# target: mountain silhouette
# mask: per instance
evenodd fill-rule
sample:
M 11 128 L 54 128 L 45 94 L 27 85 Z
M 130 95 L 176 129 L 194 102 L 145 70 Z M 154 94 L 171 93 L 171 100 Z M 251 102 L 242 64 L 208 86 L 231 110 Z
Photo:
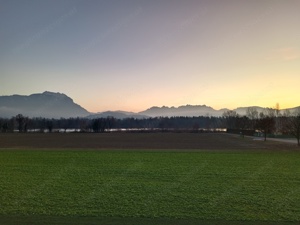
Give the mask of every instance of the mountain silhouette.
M 209 106 L 203 105 L 187 105 L 176 107 L 169 107 L 165 106 L 159 107 L 155 106 L 143 111 L 137 113 L 122 111 L 108 111 L 96 113 L 91 113 L 76 103 L 68 96 L 62 93 L 57 93 L 46 91 L 46 92 L 34 94 L 27 96 L 22 95 L 0 96 L 0 117 L 5 118 L 10 118 L 19 114 L 30 117 L 58 118 L 85 117 L 89 119 L 112 117 L 119 119 L 130 118 L 141 119 L 151 117 L 175 117 L 182 116 L 186 117 L 209 116 L 221 117 L 224 113 L 230 109 L 223 108 L 225 109 L 216 110 Z M 240 107 L 233 110 L 242 116 L 246 115 L 247 109 L 252 108 L 256 109 L 258 113 L 263 112 L 266 108 L 255 106 L 248 107 Z M 296 110 L 300 110 L 300 107 L 279 110 L 281 114 L 285 113 L 288 109 L 293 114 Z
M 22 114 L 25 116 L 32 117 L 59 118 L 80 117 L 84 117 L 89 115 L 90 113 L 79 105 L 73 102 L 73 100 L 65 94 L 46 91 L 47 92 L 42 93 L 34 94 L 27 96 L 20 95 L 4 96 L 0 96 L 0 117 L 9 118 L 18 114 Z
M 152 107 L 146 110 L 139 113 L 140 114 L 146 115 L 152 117 L 161 117 L 159 116 L 166 117 L 187 116 L 187 117 L 200 116 L 221 116 L 224 112 L 229 110 L 227 109 L 216 110 L 211 107 L 204 105 L 185 105 L 187 106 L 171 107 L 162 106 L 164 107 Z
M 203 105 L 184 105 L 186 106 L 173 107 L 169 107 L 165 106 L 159 107 L 155 106 L 148 109 L 139 113 L 139 114 L 144 115 L 151 117 L 172 117 L 185 116 L 190 117 L 205 116 L 209 116 L 220 117 L 222 116 L 224 112 L 228 111 L 230 109 L 224 108 L 225 109 L 216 110 L 209 106 Z M 251 106 L 247 107 L 239 107 L 232 110 L 242 116 L 245 116 L 247 112 L 248 108 L 252 108 L 256 110 L 257 110 L 258 113 L 264 112 L 267 108 L 256 106 Z M 294 113 L 296 110 L 300 110 L 300 107 L 296 107 L 294 108 L 284 109 L 280 110 L 280 113 L 283 114 L 289 109 L 290 113 Z

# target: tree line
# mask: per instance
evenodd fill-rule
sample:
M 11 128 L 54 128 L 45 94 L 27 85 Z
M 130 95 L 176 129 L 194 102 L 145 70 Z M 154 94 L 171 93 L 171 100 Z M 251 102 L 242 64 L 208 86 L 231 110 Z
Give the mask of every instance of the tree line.
M 179 130 L 191 130 L 195 131 L 200 130 L 215 130 L 218 128 L 226 128 L 223 125 L 222 118 L 205 116 L 193 117 L 162 117 L 138 119 L 134 118 L 117 119 L 113 117 L 91 119 L 83 118 L 62 118 L 58 119 L 36 118 L 30 118 L 19 114 L 9 119 L 0 118 L 0 132 L 21 132 L 19 133 L 27 132 L 65 132 L 68 130 L 73 130 L 77 132 L 93 132 L 97 133 L 108 132 L 112 130 L 118 131 L 119 130 L 136 130 L 145 131 L 158 130 L 162 131 Z
M 231 133 L 237 133 L 243 135 L 250 135 L 259 134 L 263 136 L 265 141 L 268 135 L 289 135 L 295 137 L 300 147 L 300 110 L 292 114 L 287 109 L 282 115 L 278 109 L 268 108 L 263 112 L 259 112 L 254 108 L 248 108 L 246 113 L 243 117 L 234 111 L 225 111 L 221 117 L 204 116 L 192 117 L 162 117 L 138 119 L 134 118 L 117 119 L 112 117 L 91 119 L 83 118 L 53 119 L 41 118 L 29 118 L 20 114 L 8 119 L 0 118 L 0 132 L 59 132 L 66 132 L 70 130 L 77 132 L 93 132 L 98 133 L 124 130 L 141 132 L 145 131 L 150 132 L 158 131 L 159 132 L 177 131 L 202 132 L 213 132 L 225 129 Z
M 239 132 L 240 133 L 250 131 L 259 132 L 263 137 L 266 142 L 267 135 L 287 135 L 295 137 L 297 140 L 298 146 L 300 146 L 300 110 L 296 111 L 292 114 L 289 110 L 285 110 L 283 114 L 281 113 L 279 109 L 270 108 L 266 108 L 263 112 L 259 112 L 254 108 L 248 108 L 245 116 L 241 116 L 234 111 L 228 111 L 224 112 L 222 117 L 224 120 L 226 125 L 227 131 Z

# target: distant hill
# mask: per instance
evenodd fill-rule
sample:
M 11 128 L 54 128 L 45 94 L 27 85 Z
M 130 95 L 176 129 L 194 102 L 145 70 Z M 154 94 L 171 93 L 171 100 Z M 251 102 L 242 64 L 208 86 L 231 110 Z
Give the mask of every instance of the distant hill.
M 224 108 L 225 109 L 216 110 L 211 107 L 204 105 L 184 105 L 186 106 L 172 107 L 168 107 L 164 106 L 160 107 L 152 107 L 146 110 L 139 113 L 139 114 L 144 115 L 151 117 L 168 117 L 185 116 L 189 117 L 198 116 L 213 116 L 220 117 L 222 116 L 224 112 L 228 111 L 230 109 Z M 233 110 L 242 116 L 246 115 L 248 108 L 254 108 L 258 113 L 263 112 L 267 109 L 266 108 L 257 106 L 251 106 L 247 107 L 239 107 Z M 300 110 L 300 106 L 293 108 L 280 110 L 280 113 L 283 114 L 289 109 L 290 113 L 294 113 L 296 110 Z
M 58 118 L 80 117 L 84 117 L 90 115 L 90 113 L 79 105 L 73 102 L 71 98 L 64 94 L 60 93 L 55 93 L 47 91 L 43 93 L 34 94 L 27 96 L 20 95 L 4 96 L 0 96 L 0 117 L 9 118 L 18 114 L 23 114 L 24 116 L 33 117 Z
M 261 107 L 257 106 L 251 106 L 247 107 L 239 107 L 236 109 L 233 110 L 238 113 L 240 115 L 246 115 L 248 108 L 252 108 L 256 110 L 258 113 L 263 112 L 266 108 Z
M 164 107 L 152 107 L 144 111 L 140 112 L 139 113 L 139 114 L 146 115 L 152 117 L 166 117 L 185 116 L 189 117 L 198 116 L 220 116 L 229 109 L 226 109 L 216 110 L 211 107 L 204 105 L 185 105 L 187 106 L 171 107 L 162 106 Z
M 86 109 L 75 103 L 71 98 L 64 94 L 47 91 L 43 93 L 34 94 L 27 96 L 18 95 L 6 96 L 0 96 L 0 117 L 5 118 L 10 118 L 19 114 L 30 117 L 59 118 L 81 117 L 85 117 L 90 119 L 112 117 L 119 119 L 130 118 L 141 119 L 151 117 L 175 117 L 182 116 L 186 117 L 209 116 L 214 116 L 218 117 L 222 116 L 224 112 L 230 110 L 225 108 L 224 109 L 216 110 L 209 106 L 203 105 L 185 105 L 177 107 L 169 107 L 165 106 L 159 107 L 155 106 L 143 111 L 137 113 L 122 111 L 108 111 L 96 113 L 89 113 Z M 255 106 L 248 107 L 240 107 L 234 110 L 240 115 L 246 115 L 247 109 L 252 108 L 256 109 L 259 113 L 264 111 L 266 108 Z M 280 110 L 281 114 L 283 114 L 288 110 L 293 114 L 296 110 L 300 110 L 300 106 L 293 108 Z
M 287 111 L 288 111 L 292 114 L 300 111 L 300 106 L 292 108 L 290 108 L 281 110 L 281 112 L 282 114 L 286 112 Z

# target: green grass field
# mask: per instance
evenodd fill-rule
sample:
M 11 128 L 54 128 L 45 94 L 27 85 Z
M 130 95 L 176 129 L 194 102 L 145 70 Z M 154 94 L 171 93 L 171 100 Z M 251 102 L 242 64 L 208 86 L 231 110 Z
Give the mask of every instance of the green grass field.
M 180 224 L 297 224 L 300 220 L 300 153 L 294 152 L 226 152 L 218 151 L 186 152 L 112 151 L 65 151 L 53 150 L 49 151 L 1 150 L 0 155 L 0 224 Z

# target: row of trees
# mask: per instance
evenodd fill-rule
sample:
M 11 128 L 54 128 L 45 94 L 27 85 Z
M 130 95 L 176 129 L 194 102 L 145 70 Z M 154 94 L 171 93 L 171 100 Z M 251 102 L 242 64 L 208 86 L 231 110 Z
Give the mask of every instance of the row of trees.
M 29 118 L 20 114 L 10 119 L 0 119 L 0 132 L 45 132 L 64 131 L 71 130 L 85 132 L 97 132 L 97 133 L 109 131 L 112 129 L 118 130 L 122 129 L 155 130 L 160 130 L 162 131 L 183 129 L 196 131 L 201 130 L 214 130 L 221 127 L 225 127 L 222 118 L 204 116 L 196 117 L 163 117 L 139 119 L 132 118 L 118 119 L 112 117 L 92 119 L 80 118 L 72 118 L 64 119 L 66 118 L 57 119 L 35 118 Z
M 223 113 L 222 117 L 211 117 L 207 116 L 191 117 L 162 117 L 139 119 L 130 118 L 122 119 L 116 119 L 112 117 L 92 119 L 81 118 L 57 119 L 35 118 L 29 118 L 20 114 L 10 119 L 0 119 L 0 132 L 20 132 L 37 131 L 41 132 L 66 131 L 69 129 L 82 132 L 103 132 L 121 129 L 153 130 L 165 131 L 172 130 L 189 130 L 194 132 L 205 131 L 214 131 L 220 129 L 227 129 L 227 131 L 242 132 L 246 134 L 254 134 L 254 132 L 260 132 L 266 140 L 268 134 L 277 134 L 292 135 L 296 138 L 300 147 L 300 110 L 292 115 L 289 111 L 285 111 L 284 114 L 280 114 L 279 110 L 270 108 L 267 109 L 263 112 L 259 112 L 254 108 L 248 108 L 245 116 L 241 116 L 234 111 L 227 111 Z
M 294 136 L 297 140 L 299 147 L 300 145 L 300 110 L 293 113 L 287 110 L 282 114 L 280 113 L 279 109 L 267 108 L 264 112 L 259 112 L 254 108 L 248 108 L 245 116 L 240 116 L 234 111 L 227 111 L 223 113 L 223 118 L 224 118 L 227 129 L 236 130 L 253 130 L 261 132 L 264 136 L 264 140 L 266 140 L 268 134 L 277 134 L 290 135 Z

